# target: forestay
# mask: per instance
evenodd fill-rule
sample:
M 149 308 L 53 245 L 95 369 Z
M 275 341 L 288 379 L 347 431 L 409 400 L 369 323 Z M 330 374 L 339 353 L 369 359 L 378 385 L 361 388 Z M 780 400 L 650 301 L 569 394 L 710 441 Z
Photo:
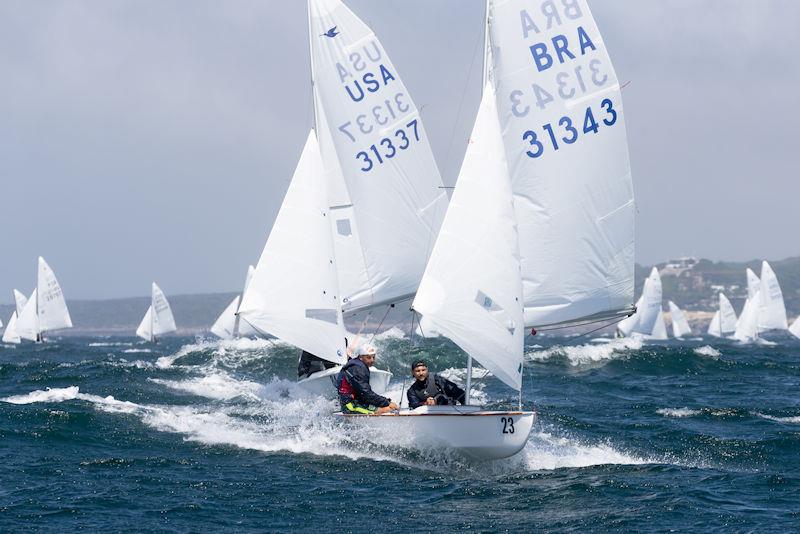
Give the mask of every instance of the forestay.
M 412 306 L 436 331 L 448 337 L 500 379 L 515 389 L 521 388 L 524 330 L 521 299 L 522 291 L 517 233 L 511 187 L 494 90 L 487 84 L 454 192 L 441 229 Z
M 674 338 L 679 338 L 691 334 L 691 329 L 683 311 L 673 302 L 669 300 L 668 305 L 670 311 L 673 333 Z
M 417 288 L 430 250 L 446 210 L 447 198 L 419 113 L 396 69 L 373 31 L 339 0 L 309 0 L 309 23 L 312 57 L 312 70 L 317 106 L 317 125 L 326 171 L 344 183 L 331 189 L 331 210 L 341 273 L 342 307 L 347 312 L 412 297 Z
M 239 309 L 239 316 L 261 333 L 269 334 L 329 361 L 343 364 L 346 360 L 344 342 L 345 338 L 328 205 L 328 198 L 319 146 L 312 129 L 309 135 L 281 207 Z
M 760 284 L 760 293 L 758 327 L 760 332 L 773 329 L 786 330 L 788 326 L 784 301 L 781 289 L 776 276 L 770 265 L 766 261 L 762 261 L 762 266 Z
M 38 263 L 37 295 L 38 301 L 38 323 L 40 332 L 73 327 L 72 321 L 60 286 L 53 271 L 43 258 L 39 256 Z
M 634 273 L 634 200 L 620 85 L 601 36 L 585 0 L 554 2 L 550 0 L 489 0 L 489 25 L 500 116 L 514 195 L 514 204 L 519 228 L 526 325 L 541 326 L 627 315 L 632 309 Z

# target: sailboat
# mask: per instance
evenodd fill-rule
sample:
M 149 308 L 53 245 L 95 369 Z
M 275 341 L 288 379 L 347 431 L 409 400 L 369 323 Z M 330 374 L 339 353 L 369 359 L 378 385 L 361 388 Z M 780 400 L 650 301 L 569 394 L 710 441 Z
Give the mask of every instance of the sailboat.
M 157 342 L 157 336 L 176 331 L 176 324 L 169 304 L 163 292 L 157 284 L 153 281 L 151 289 L 151 303 L 146 313 L 136 331 L 136 335 L 147 341 L 153 342 Z
M 618 333 L 624 336 L 635 336 L 650 339 L 662 340 L 667 338 L 666 326 L 662 309 L 662 285 L 659 273 L 656 267 L 653 267 L 649 276 L 645 280 L 643 287 L 642 294 L 636 303 L 636 313 L 621 321 L 617 327 Z
M 304 388 L 317 392 L 333 392 L 331 381 L 346 360 L 344 317 L 411 300 L 425 268 L 425 260 L 444 216 L 447 198 L 420 115 L 397 71 L 374 32 L 339 0 L 308 0 L 309 32 L 315 126 L 309 136 L 288 190 L 239 311 L 240 317 L 262 334 L 272 335 L 336 365 L 297 382 Z M 371 369 L 373 390 L 384 392 L 392 373 Z
M 734 309 L 730 302 L 724 294 L 720 292 L 719 297 L 719 308 L 715 313 L 709 325 L 708 334 L 717 337 L 724 337 L 735 332 L 738 319 Z
M 43 258 L 39 256 L 38 260 L 37 279 L 36 287 L 22 310 L 18 315 L 15 328 L 20 338 L 40 342 L 44 341 L 44 332 L 73 327 L 72 321 L 60 286 L 53 271 Z
M 404 425 L 418 445 L 438 444 L 480 459 L 503 458 L 517 453 L 525 444 L 537 415 L 521 408 L 524 340 L 527 326 L 544 327 L 615 320 L 633 312 L 633 197 L 620 88 L 601 38 L 585 1 L 571 2 L 569 9 L 547 3 L 557 13 L 533 12 L 528 1 L 487 2 L 484 86 L 478 113 L 453 195 L 412 307 L 424 320 L 467 353 L 467 406 L 427 406 L 374 417 L 355 415 L 344 416 L 372 426 Z M 478 362 L 506 385 L 519 392 L 518 410 L 490 411 L 470 403 L 473 362 Z M 549 70 L 556 61 L 566 62 L 572 76 L 569 94 L 557 69 Z M 594 70 L 594 79 L 577 81 L 576 75 Z M 575 53 L 563 54 L 568 34 Z M 562 48 L 557 60 L 551 45 L 558 42 Z
M 242 295 L 237 295 L 225 309 L 212 326 L 210 330 L 213 334 L 223 339 L 232 339 L 240 337 L 254 336 L 258 333 L 247 323 L 241 320 L 238 313 Z M 249 265 L 243 292 L 247 290 L 255 270 L 255 266 Z
M 758 316 L 758 326 L 759 332 L 764 332 L 770 330 L 788 330 L 788 325 L 785 306 L 782 292 L 776 276 L 769 263 L 763 260 L 762 265 L 760 281 L 760 296 Z
M 672 300 L 668 301 L 668 306 L 670 311 L 673 333 L 674 338 L 680 338 L 686 335 L 691 335 L 692 332 L 684 313 Z
M 15 309 L 12 313 L 7 326 L 3 334 L 2 341 L 5 343 L 10 343 L 17 344 L 21 343 L 21 338 L 17 330 L 17 322 L 19 317 L 27 304 L 28 300 L 21 292 L 14 288 L 13 292 L 15 301 Z

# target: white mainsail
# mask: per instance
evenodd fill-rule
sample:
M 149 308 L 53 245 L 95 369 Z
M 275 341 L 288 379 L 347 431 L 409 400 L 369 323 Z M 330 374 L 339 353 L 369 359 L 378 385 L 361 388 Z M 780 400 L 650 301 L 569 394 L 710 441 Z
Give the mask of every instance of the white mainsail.
M 717 337 L 722 337 L 731 334 L 735 332 L 738 319 L 734 309 L 730 302 L 724 294 L 720 292 L 719 297 L 719 308 L 712 319 L 708 329 L 708 334 Z
M 760 305 L 759 300 L 761 293 L 757 291 L 752 297 L 747 299 L 738 321 L 733 337 L 741 342 L 746 343 L 755 341 L 758 337 L 758 332 L 759 310 Z
M 773 329 L 786 330 L 788 326 L 784 301 L 782 292 L 776 276 L 769 263 L 763 260 L 760 281 L 760 293 L 758 327 L 760 332 Z
M 168 333 L 176 331 L 177 327 L 169 304 L 161 288 L 153 281 L 151 288 L 151 304 L 135 333 L 140 337 L 149 341 L 153 341 L 159 336 Z
M 290 184 L 251 281 L 244 294 L 239 311 L 239 316 L 261 333 L 269 334 L 329 361 L 343 364 L 346 360 L 344 331 L 327 192 L 320 149 L 313 129 L 309 134 Z
M 441 224 L 447 205 L 447 198 L 420 115 L 398 73 L 379 40 L 369 27 L 339 0 L 308 0 L 309 24 L 317 131 L 326 173 L 341 292 L 341 305 L 346 313 L 412 297 L 416 290 L 425 267 L 425 261 Z
M 672 323 L 673 335 L 676 339 L 692 333 L 689 325 L 684 313 L 671 299 L 668 303 Z
M 789 332 L 795 336 L 795 337 L 800 338 L 800 316 L 798 316 L 789 328 Z
M 541 326 L 627 315 L 632 310 L 634 263 L 634 198 L 620 86 L 602 38 L 585 0 L 555 2 L 548 0 L 490 0 L 489 4 L 489 27 L 499 111 L 513 191 L 521 250 L 526 325 Z
M 521 388 L 524 333 L 522 302 L 522 288 L 517 229 L 511 187 L 495 93 L 489 82 L 485 89 L 471 137 L 451 201 L 413 304 L 414 310 L 422 314 L 426 322 L 453 341 L 501 380 L 515 389 Z
M 38 304 L 37 308 L 38 320 L 40 332 L 69 328 L 73 326 L 62 290 L 53 271 L 43 258 L 38 258 L 37 294 Z

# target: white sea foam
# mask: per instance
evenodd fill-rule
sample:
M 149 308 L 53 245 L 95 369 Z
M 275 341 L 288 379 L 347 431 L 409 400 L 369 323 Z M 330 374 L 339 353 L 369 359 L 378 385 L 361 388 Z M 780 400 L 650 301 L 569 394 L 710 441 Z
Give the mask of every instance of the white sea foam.
M 668 417 L 682 418 L 695 416 L 701 413 L 701 410 L 691 409 L 687 407 L 681 408 L 663 408 L 656 410 L 656 413 Z
M 123 353 L 151 353 L 152 351 L 151 349 L 131 348 L 123 351 Z
M 634 465 L 655 462 L 622 452 L 605 443 L 587 444 L 576 440 L 555 436 L 546 432 L 533 432 L 522 452 L 526 467 L 531 470 L 549 470 L 561 468 L 572 468 L 611 464 Z
M 132 343 L 128 342 L 92 342 L 87 345 L 93 347 L 129 347 L 133 345 Z
M 783 417 L 773 416 L 757 412 L 754 414 L 764 419 L 777 422 L 783 423 L 796 424 L 800 424 L 800 416 L 793 416 Z
M 3 398 L 2 401 L 14 404 L 51 403 L 57 403 L 76 399 L 90 402 L 96 405 L 105 411 L 117 413 L 133 413 L 140 407 L 137 404 L 125 401 L 118 401 L 111 396 L 103 397 L 95 395 L 80 393 L 78 386 L 71 386 L 64 388 L 49 388 L 45 390 L 37 390 L 24 395 L 19 395 Z
M 694 353 L 698 355 L 708 357 L 717 358 L 721 356 L 721 352 L 710 345 L 706 345 L 701 347 L 694 349 Z
M 630 351 L 642 349 L 642 340 L 634 338 L 614 339 L 607 344 L 590 344 L 574 346 L 557 346 L 544 350 L 530 352 L 525 355 L 533 361 L 546 361 L 556 357 L 566 357 L 571 366 L 577 366 L 612 360 L 623 357 Z
M 170 380 L 151 378 L 150 381 L 176 390 L 211 399 L 228 400 L 240 397 L 255 399 L 260 399 L 259 393 L 263 390 L 264 386 L 254 382 L 242 380 L 237 380 L 223 371 L 219 371 L 210 374 L 184 380 Z
M 178 359 L 194 353 L 210 351 L 217 358 L 231 362 L 235 360 L 238 364 L 263 357 L 273 345 L 281 343 L 259 338 L 254 339 L 248 338 L 225 340 L 204 340 L 182 346 L 177 352 L 171 355 L 159 357 L 156 362 L 156 366 L 163 369 L 171 367 Z

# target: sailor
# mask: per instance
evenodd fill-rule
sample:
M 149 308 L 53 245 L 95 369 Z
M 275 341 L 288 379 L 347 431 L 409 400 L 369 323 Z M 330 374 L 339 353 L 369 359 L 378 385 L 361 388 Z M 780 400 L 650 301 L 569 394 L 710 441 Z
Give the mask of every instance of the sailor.
M 374 364 L 377 354 L 376 348 L 368 344 L 361 344 L 356 351 L 356 357 L 349 360 L 342 368 L 337 378 L 336 384 L 343 413 L 358 414 L 374 414 L 378 415 L 398 409 L 397 405 L 389 399 L 373 392 L 370 383 L 370 367 Z
M 453 405 L 457 403 L 464 405 L 465 401 L 465 392 L 455 384 L 440 375 L 429 373 L 426 362 L 420 359 L 413 362 L 411 368 L 415 381 L 407 391 L 407 398 L 411 409 L 426 405 Z

